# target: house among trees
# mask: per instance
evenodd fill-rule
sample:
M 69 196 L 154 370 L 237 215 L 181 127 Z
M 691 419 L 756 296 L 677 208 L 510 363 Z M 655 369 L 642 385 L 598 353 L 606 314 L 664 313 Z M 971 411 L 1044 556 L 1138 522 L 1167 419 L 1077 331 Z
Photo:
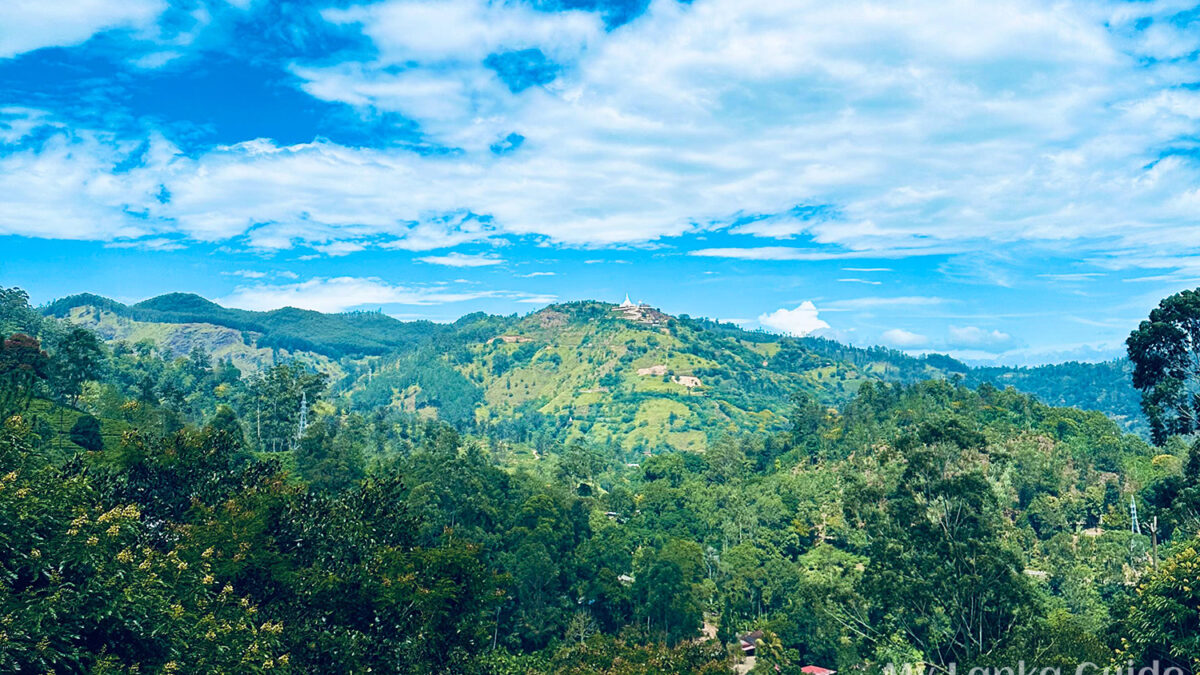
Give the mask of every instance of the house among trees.
M 741 636 L 739 640 L 742 651 L 745 656 L 754 656 L 756 651 L 756 645 L 758 640 L 762 638 L 763 633 L 760 629 Z
M 834 675 L 836 671 L 813 665 L 808 665 L 801 668 L 801 671 L 807 675 Z

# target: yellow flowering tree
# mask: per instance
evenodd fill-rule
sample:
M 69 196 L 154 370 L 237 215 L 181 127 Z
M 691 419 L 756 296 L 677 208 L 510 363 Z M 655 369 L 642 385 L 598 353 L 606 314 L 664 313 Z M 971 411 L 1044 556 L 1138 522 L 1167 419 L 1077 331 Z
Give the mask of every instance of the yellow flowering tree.
M 215 672 L 254 672 L 287 668 L 289 659 L 279 646 L 282 626 L 259 618 L 256 607 L 229 586 L 217 586 L 207 560 L 194 565 L 181 557 L 176 549 L 163 546 L 162 536 L 134 504 L 106 506 L 87 473 L 76 464 L 54 469 L 33 451 L 28 441 L 29 429 L 19 417 L 13 417 L 0 430 L 0 672 Z

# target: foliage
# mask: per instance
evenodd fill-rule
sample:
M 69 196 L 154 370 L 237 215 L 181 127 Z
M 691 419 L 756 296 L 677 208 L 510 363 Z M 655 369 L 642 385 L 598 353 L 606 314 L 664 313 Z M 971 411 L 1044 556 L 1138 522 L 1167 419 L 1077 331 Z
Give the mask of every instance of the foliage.
M 6 339 L 0 334 L 0 421 L 6 420 L 11 416 L 26 410 L 35 392 L 37 384 L 48 376 L 50 360 L 47 354 L 41 350 L 38 342 L 35 338 L 17 333 Z
M 98 419 L 90 415 L 81 415 L 72 426 L 69 435 L 72 442 L 86 450 L 95 452 L 103 449 L 103 441 L 100 423 Z
M 1155 442 L 1161 445 L 1169 435 L 1200 432 L 1200 292 L 1187 290 L 1164 299 L 1127 339 L 1129 358 L 1134 363 L 1133 384 L 1142 394 L 1142 407 L 1149 421 Z
M 643 322 L 626 320 L 601 303 L 569 303 L 523 317 L 471 316 L 393 349 L 367 329 L 361 348 L 387 351 L 334 361 L 290 356 L 248 372 L 191 344 L 115 341 L 105 347 L 86 329 L 24 312 L 20 292 L 0 303 L 9 330 L 30 326 L 10 362 L 39 364 L 11 398 L 29 403 L 4 426 L 0 445 L 0 670 L 76 672 L 296 672 L 579 673 L 726 673 L 737 636 L 760 630 L 758 671 L 794 673 L 807 663 L 849 672 L 875 672 L 887 663 L 922 663 L 939 668 L 1032 663 L 1061 666 L 1159 658 L 1195 669 L 1194 541 L 1200 521 L 1200 449 L 1177 437 L 1154 449 L 1099 412 L 1050 407 L 1032 396 L 991 385 L 988 376 L 1047 391 L 1084 381 L 1112 390 L 1117 365 L 984 373 L 953 361 L 747 332 L 712 322 L 652 314 Z M 250 341 L 282 339 L 264 315 L 225 310 L 193 296 L 170 296 L 129 308 L 90 299 L 99 308 L 155 319 L 209 319 L 238 325 Z M 283 311 L 324 341 L 320 326 L 387 324 L 377 317 L 316 317 Z M 1155 572 L 1154 540 L 1130 531 L 1129 500 L 1138 504 L 1144 533 L 1154 521 L 1162 560 Z M 50 314 L 80 312 L 60 304 Z
M 11 672 L 84 671 L 131 672 L 134 668 L 166 672 L 261 671 L 287 664 L 287 655 L 280 647 L 278 626 L 255 615 L 255 607 L 239 598 L 230 587 L 216 585 L 208 561 L 187 562 L 176 547 L 157 547 L 137 504 L 109 505 L 77 465 L 57 469 L 41 466 L 27 443 L 28 430 L 16 416 L 0 432 L 0 584 L 0 667 Z
M 1162 662 L 1163 667 L 1175 666 L 1189 672 L 1200 670 L 1200 583 L 1200 553 L 1196 550 L 1200 541 L 1195 540 L 1182 545 L 1181 549 L 1165 561 L 1160 569 L 1152 574 L 1139 585 L 1124 625 L 1128 631 L 1128 644 L 1123 648 L 1124 655 L 1140 663 Z

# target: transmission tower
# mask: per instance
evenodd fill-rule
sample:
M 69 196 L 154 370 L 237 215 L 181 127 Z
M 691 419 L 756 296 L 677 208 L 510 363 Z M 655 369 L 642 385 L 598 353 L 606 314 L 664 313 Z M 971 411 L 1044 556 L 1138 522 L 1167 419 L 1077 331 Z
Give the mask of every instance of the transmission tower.
M 307 419 L 307 408 L 306 393 L 302 391 L 302 396 L 300 408 L 298 430 L 298 438 L 302 438 L 306 430 L 308 422 Z

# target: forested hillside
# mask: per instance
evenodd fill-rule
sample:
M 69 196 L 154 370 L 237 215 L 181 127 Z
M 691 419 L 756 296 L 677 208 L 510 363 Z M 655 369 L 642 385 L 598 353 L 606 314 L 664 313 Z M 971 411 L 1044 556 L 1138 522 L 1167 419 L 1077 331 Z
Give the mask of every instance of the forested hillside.
M 1200 452 L 1175 439 L 1156 449 L 1098 412 L 1052 407 L 1018 391 L 940 378 L 891 383 L 869 373 L 878 363 L 837 362 L 808 345 L 655 314 L 630 321 L 598 302 L 553 308 L 523 318 L 469 317 L 458 323 L 443 372 L 420 367 L 421 352 L 343 364 L 349 374 L 339 390 L 315 360 L 289 359 L 247 374 L 197 348 L 182 356 L 149 342 L 107 344 L 89 329 L 35 313 L 18 289 L 0 296 L 0 418 L 0 669 L 15 672 L 165 672 L 726 673 L 743 659 L 742 636 L 755 648 L 754 672 L 798 673 L 805 665 L 877 673 L 889 663 L 968 667 L 1035 659 L 1039 667 L 1159 661 L 1195 672 L 1199 587 L 1194 582 L 1200 519 Z M 600 418 L 651 392 L 676 391 L 681 408 L 635 427 L 680 434 L 683 411 L 728 416 L 701 448 L 612 445 L 582 431 L 529 446 L 504 421 L 532 400 L 569 408 L 568 419 L 591 421 L 565 391 L 603 386 L 588 403 Z M 424 411 L 448 402 L 404 402 L 402 385 L 428 391 L 457 386 L 482 392 L 461 414 L 477 418 L 461 428 Z M 1130 502 L 1140 513 L 1141 533 L 1134 532 Z M 637 375 L 663 361 L 667 372 Z
M 819 338 L 788 338 L 701 319 L 670 316 L 648 307 L 621 308 L 596 301 L 554 305 L 523 317 L 474 314 L 449 325 L 398 321 L 381 314 L 359 313 L 332 315 L 288 309 L 262 313 L 228 310 L 194 295 L 172 294 L 129 306 L 94 296 L 75 296 L 50 304 L 43 312 L 95 330 L 113 344 L 144 345 L 182 357 L 198 347 L 218 360 L 229 360 L 247 375 L 296 358 L 328 374 L 335 399 L 363 411 L 385 406 L 447 421 L 462 431 L 476 431 L 539 451 L 552 445 L 582 441 L 628 457 L 665 449 L 702 451 L 720 434 L 741 430 L 780 431 L 788 426 L 783 410 L 793 395 L 802 392 L 831 407 L 845 403 L 863 382 L 914 383 L 925 379 L 962 377 L 972 388 L 986 382 L 1034 394 L 1045 402 L 1106 412 L 1128 431 L 1146 431 L 1125 363 L 1069 364 L 1028 369 L 972 368 L 936 353 L 920 358 L 884 348 L 862 349 Z
M 77 308 L 92 309 L 93 320 L 99 320 L 102 313 L 146 323 L 173 324 L 209 324 L 242 332 L 259 347 L 293 352 L 306 351 L 330 357 L 359 356 L 408 349 L 428 343 L 448 328 L 426 321 L 402 322 L 380 313 L 362 312 L 332 315 L 289 307 L 267 312 L 258 312 L 225 308 L 194 294 L 174 293 L 153 298 L 130 306 L 92 294 L 75 295 L 55 301 L 42 310 L 48 316 L 66 318 Z

